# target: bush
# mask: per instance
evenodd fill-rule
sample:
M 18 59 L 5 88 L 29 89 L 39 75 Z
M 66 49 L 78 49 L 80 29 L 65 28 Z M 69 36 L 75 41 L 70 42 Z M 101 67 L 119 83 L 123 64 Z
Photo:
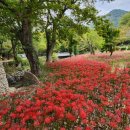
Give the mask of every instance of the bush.
M 130 50 L 130 46 L 128 46 L 127 50 Z
M 117 46 L 115 48 L 116 51 L 120 50 L 120 48 L 121 47 Z
M 121 47 L 120 51 L 121 49 L 121 51 L 126 50 L 128 49 L 125 47 Z
M 21 64 L 22 62 L 22 66 L 29 66 L 29 63 L 27 59 L 25 58 L 23 58 Z
M 29 63 L 27 58 L 24 58 L 19 55 L 17 55 L 18 62 L 20 63 L 23 69 L 29 69 Z
M 16 69 L 15 65 L 15 61 L 11 61 L 9 62 L 3 63 L 6 73 L 9 74 L 15 73 Z
M 52 60 L 54 61 L 58 59 L 58 57 L 57 53 L 54 52 L 52 56 Z

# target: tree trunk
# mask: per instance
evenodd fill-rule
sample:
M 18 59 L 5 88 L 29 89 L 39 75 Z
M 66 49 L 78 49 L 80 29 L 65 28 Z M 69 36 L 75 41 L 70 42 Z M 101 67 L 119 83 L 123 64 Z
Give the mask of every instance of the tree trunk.
M 94 47 L 93 47 L 91 43 L 87 43 L 89 44 L 90 53 L 93 55 L 95 55 Z
M 24 18 L 22 22 L 22 28 L 21 33 L 20 37 L 21 36 L 20 40 L 22 44 L 23 49 L 25 53 L 30 65 L 31 71 L 33 74 L 38 75 L 40 74 L 40 69 L 38 56 L 36 51 L 33 46 L 32 39 L 32 31 L 31 22 L 28 18 Z
M 76 56 L 78 54 L 77 51 L 77 45 L 74 45 L 74 55 Z
M 112 56 L 113 52 L 113 50 L 110 51 L 110 56 Z
M 46 57 L 46 62 L 52 62 L 52 58 L 53 50 L 56 44 L 56 30 L 54 27 L 52 33 L 51 30 L 47 30 L 46 28 L 46 34 L 47 44 Z
M 69 40 L 69 46 L 68 48 L 70 55 L 71 58 L 73 51 L 73 42 L 71 37 Z
M 52 44 L 54 43 L 48 43 L 47 41 L 47 45 L 46 56 L 46 62 L 52 62 L 52 58 L 53 50 Z
M 73 35 L 70 35 L 69 38 L 69 44 L 68 49 L 70 54 L 70 58 L 72 56 L 74 43 L 73 40 Z
M 113 51 L 113 46 L 111 44 L 109 48 L 111 49 L 109 49 L 110 51 L 110 56 L 112 56 L 114 49 Z
M 95 55 L 95 51 L 93 45 L 92 48 L 92 54 Z
M 16 46 L 17 46 L 16 40 L 14 40 L 13 38 L 11 39 L 12 47 L 13 55 L 15 63 L 16 68 L 19 64 L 19 62 L 17 58 Z
M 69 49 L 70 57 L 72 56 L 73 48 L 72 47 L 74 46 L 69 45 Z

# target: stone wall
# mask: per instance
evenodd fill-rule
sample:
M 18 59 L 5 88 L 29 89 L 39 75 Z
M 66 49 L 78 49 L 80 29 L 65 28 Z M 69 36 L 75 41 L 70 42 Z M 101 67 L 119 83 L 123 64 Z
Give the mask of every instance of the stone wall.
M 4 93 L 7 93 L 9 91 L 9 87 L 8 82 L 6 76 L 6 75 L 2 62 L 0 62 L 0 95 Z

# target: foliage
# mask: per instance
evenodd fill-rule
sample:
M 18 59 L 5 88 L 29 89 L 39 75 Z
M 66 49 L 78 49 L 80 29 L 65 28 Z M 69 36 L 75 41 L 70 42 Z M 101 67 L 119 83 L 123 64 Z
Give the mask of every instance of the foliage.
M 80 31 L 78 30 L 82 31 L 83 25 L 83 23 L 87 24 L 91 21 L 95 19 L 97 13 L 96 9 L 91 5 L 94 4 L 90 1 L 84 1 L 80 0 L 74 1 L 69 0 L 65 0 L 63 1 L 59 1 L 51 2 L 47 1 L 46 4 L 47 6 L 45 11 L 46 11 L 45 21 L 42 21 L 45 23 L 45 27 L 47 46 L 47 61 L 51 60 L 51 56 L 56 45 L 56 43 L 57 39 L 61 39 L 61 37 L 64 37 L 64 41 L 66 38 L 68 41 L 68 49 L 71 55 L 73 48 L 73 43 L 76 41 L 72 38 L 74 38 L 74 29 L 77 33 L 77 30 Z M 67 11 L 71 12 L 70 13 L 70 15 L 67 15 Z M 83 8 L 81 7 L 83 4 Z M 58 36 L 57 34 L 58 32 Z
M 58 31 L 59 35 L 59 43 L 60 41 L 62 42 L 66 41 L 66 44 L 62 44 L 61 46 L 63 47 L 64 46 L 70 53 L 71 55 L 72 53 L 76 54 L 78 53 L 77 50 L 81 51 L 80 50 L 80 48 L 78 47 L 80 43 L 81 38 L 80 40 L 81 35 L 87 31 L 89 29 L 85 26 L 77 23 L 73 23 L 75 22 L 71 19 L 67 17 L 66 16 L 62 24 L 62 25 L 59 29 Z
M 103 46 L 105 43 L 103 38 L 97 34 L 97 31 L 93 30 L 88 31 L 87 33 L 83 34 L 81 41 L 81 44 L 78 46 L 83 46 L 84 44 L 84 48 L 88 48 L 88 49 L 92 54 L 92 50 L 91 50 L 92 48 L 94 52 L 96 50 L 94 49 L 99 49 L 100 50 Z
M 29 62 L 30 68 L 32 73 L 39 75 L 40 70 L 38 56 L 36 51 L 33 45 L 32 40 L 33 37 L 32 34 L 34 30 L 33 29 L 39 21 L 39 14 L 41 14 L 42 13 L 38 12 L 42 10 L 41 6 L 43 5 L 43 2 L 37 0 L 35 1 L 26 1 L 20 0 L 22 1 L 13 0 L 15 1 L 5 0 L 1 0 L 0 3 L 0 11 L 1 21 L 0 25 L 2 29 L 3 32 L 5 32 L 6 35 L 9 34 L 9 37 L 13 44 L 12 44 L 14 48 L 13 50 L 14 54 L 14 59 L 16 59 L 16 53 L 15 49 L 18 41 L 20 41 L 20 42 Z M 5 31 L 3 31 L 4 29 Z M 35 30 L 36 32 L 36 29 Z
M 57 1 L 45 0 L 44 2 L 39 0 L 32 1 L 30 0 L 25 1 L 21 0 L 22 1 L 13 0 L 15 1 L 5 0 L 1 0 L 0 3 L 0 15 L 1 21 L 0 25 L 1 29 L 0 32 L 8 37 L 9 39 L 12 38 L 16 40 L 20 40 L 21 42 L 26 55 L 32 68 L 30 69 L 33 71 L 35 67 L 38 68 L 38 58 L 34 48 L 33 45 L 36 46 L 37 43 L 39 49 L 36 50 L 40 53 L 40 55 L 45 51 L 44 47 L 50 48 L 48 49 L 47 50 L 47 54 L 50 53 L 49 55 L 51 56 L 53 52 L 52 50 L 53 50 L 56 44 L 58 37 L 59 30 L 62 30 L 62 32 L 66 32 L 65 29 L 67 27 L 76 28 L 77 31 L 77 25 L 79 26 L 78 28 L 81 32 L 83 25 L 87 26 L 91 21 L 95 21 L 96 19 L 97 11 L 93 5 L 95 4 L 96 0 L 95 1 L 83 0 L 67 0 Z M 43 47 L 43 52 L 41 48 L 42 44 L 33 39 L 32 35 L 31 37 L 32 32 L 35 33 L 46 33 L 46 41 L 48 45 Z M 27 41 L 26 40 L 26 44 L 21 40 L 30 39 L 31 42 L 28 42 L 30 47 L 32 48 L 33 52 L 28 53 L 29 51 L 28 47 L 25 45 L 27 45 Z M 35 58 L 36 63 L 36 66 L 33 66 L 33 64 L 31 60 L 28 55 L 32 55 L 33 59 Z M 25 29 L 27 33 L 27 31 L 28 27 L 29 29 L 28 33 L 30 33 L 30 35 L 24 35 L 23 30 Z M 73 23 L 72 25 L 69 21 L 67 26 L 65 26 L 66 20 L 70 19 Z M 103 0 L 109 2 L 114 0 Z M 76 44 L 74 47 L 75 53 L 76 51 Z M 67 15 L 67 11 L 69 11 L 70 15 Z M 31 44 L 32 41 L 36 42 L 34 43 L 36 44 Z M 20 38 L 22 37 L 29 37 L 27 38 Z M 27 27 L 22 27 L 26 25 Z M 25 25 L 25 21 L 27 22 Z
M 123 43 L 124 42 L 130 40 L 130 30 L 129 32 L 130 28 L 130 13 L 129 12 L 123 16 L 122 17 L 120 20 L 120 31 L 119 42 Z
M 119 31 L 118 29 L 113 27 L 113 25 L 109 22 L 110 21 L 105 18 L 103 18 L 99 17 L 95 23 L 95 29 L 97 30 L 98 34 L 104 38 L 105 42 L 105 44 L 103 48 L 102 47 L 102 51 L 107 51 L 111 52 L 111 56 L 112 54 L 115 49 L 116 44 L 116 40 L 119 35 Z
M 120 20 L 120 26 L 125 26 L 130 27 L 130 12 L 126 13 L 125 16 L 124 14 Z
M 45 34 L 43 33 L 36 33 L 35 35 L 34 33 L 33 39 L 33 43 L 35 48 L 38 53 L 38 55 L 42 56 L 45 52 L 46 50 L 46 41 Z
M 52 58 L 53 62 L 54 61 L 58 59 L 58 57 L 57 53 L 53 53 Z
M 120 34 L 118 39 L 120 43 L 122 43 L 126 41 L 130 40 L 130 31 L 129 33 L 130 27 L 125 26 L 121 26 L 120 29 Z

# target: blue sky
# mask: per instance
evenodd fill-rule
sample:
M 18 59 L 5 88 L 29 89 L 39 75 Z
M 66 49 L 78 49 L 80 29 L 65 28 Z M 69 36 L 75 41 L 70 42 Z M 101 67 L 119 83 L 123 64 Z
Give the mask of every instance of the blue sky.
M 102 15 L 109 13 L 111 10 L 116 9 L 120 9 L 128 11 L 130 11 L 130 0 L 116 0 L 114 1 L 109 3 L 107 2 L 98 1 L 95 5 L 98 10 L 99 10 L 99 14 Z

